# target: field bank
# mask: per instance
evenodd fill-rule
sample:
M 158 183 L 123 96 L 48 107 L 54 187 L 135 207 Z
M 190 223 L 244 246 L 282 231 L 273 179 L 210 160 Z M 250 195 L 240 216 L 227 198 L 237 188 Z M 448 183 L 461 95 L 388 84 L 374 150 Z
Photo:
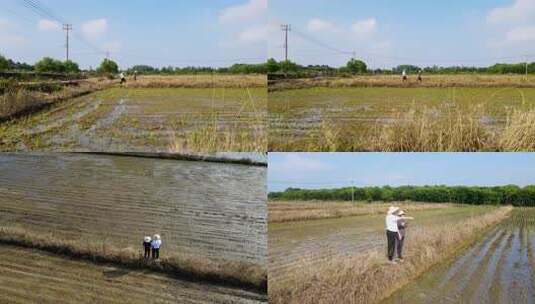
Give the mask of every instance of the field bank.
M 101 266 L 81 261 L 75 261 L 37 251 L 8 246 L 0 246 L 0 290 L 3 300 L 12 303 L 121 303 L 257 303 L 264 302 L 264 297 L 255 293 L 241 290 L 173 279 L 166 276 L 139 271 L 133 271 L 111 266 Z
M 269 284 L 283 284 L 291 281 L 294 274 L 299 275 L 299 269 L 304 262 L 317 264 L 333 258 L 361 254 L 369 250 L 385 248 L 386 253 L 384 225 L 384 214 L 379 215 L 369 215 L 282 223 L 269 223 Z M 495 207 L 473 206 L 467 206 L 409 212 L 416 219 L 412 222 L 408 235 L 409 239 L 411 231 L 422 229 L 426 227 L 448 225 L 478 215 L 486 213 Z M 406 245 L 410 246 L 409 240 Z
M 394 294 L 388 299 L 382 302 L 383 304 L 396 303 L 441 303 L 445 302 L 466 303 L 535 303 L 535 210 L 531 208 L 518 208 L 513 211 L 510 217 L 486 234 L 476 243 L 454 258 L 433 268 Z

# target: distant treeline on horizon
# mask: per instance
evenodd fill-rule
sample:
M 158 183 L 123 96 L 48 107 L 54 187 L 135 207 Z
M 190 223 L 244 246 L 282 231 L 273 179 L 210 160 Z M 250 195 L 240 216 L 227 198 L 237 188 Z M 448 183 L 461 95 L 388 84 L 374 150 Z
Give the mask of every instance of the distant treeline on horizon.
M 535 185 L 521 187 L 514 185 L 497 186 L 489 187 L 467 186 L 448 186 L 440 185 L 438 186 L 406 186 L 392 187 L 388 186 L 376 187 L 348 187 L 329 189 L 311 189 L 289 188 L 284 191 L 278 192 L 270 192 L 267 197 L 271 200 L 285 200 L 289 201 L 296 200 L 352 201 L 352 198 L 356 201 L 383 201 L 387 202 L 396 201 L 408 201 L 421 202 L 452 203 L 481 205 L 485 204 L 494 205 L 535 206 Z
M 141 75 L 169 75 L 192 74 L 209 74 L 213 73 L 228 74 L 291 74 L 301 76 L 314 76 L 318 75 L 335 76 L 342 76 L 376 74 L 400 74 L 404 70 L 410 74 L 416 74 L 419 70 L 426 74 L 526 74 L 526 63 L 499 63 L 486 67 L 454 66 L 446 67 L 436 66 L 421 67 L 414 65 L 400 65 L 390 69 L 369 69 L 364 61 L 356 59 L 350 59 L 344 67 L 333 67 L 326 65 L 311 65 L 303 66 L 291 61 L 277 61 L 272 58 L 263 63 L 253 64 L 238 63 L 225 67 L 194 66 L 182 67 L 167 66 L 159 68 L 141 64 L 133 66 L 123 71 L 127 73 L 136 72 Z M 45 57 L 33 65 L 8 59 L 0 54 L 0 71 L 26 71 L 37 72 L 70 73 L 93 72 L 98 73 L 100 67 L 96 69 L 80 69 L 78 64 L 72 61 L 63 61 Z M 535 61 L 527 65 L 527 74 L 535 74 Z M 103 61 L 112 62 L 119 72 L 117 63 L 108 59 Z
M 95 71 L 91 68 L 87 70 L 80 69 L 78 64 L 70 60 L 66 61 L 57 60 L 49 57 L 45 57 L 37 62 L 33 65 L 27 63 L 14 61 L 6 58 L 0 54 L 0 71 L 15 71 L 26 72 L 57 73 L 74 74 L 83 72 L 92 73 L 106 72 L 109 73 L 119 72 L 118 64 L 112 60 L 108 59 L 104 59 L 100 65 Z M 213 73 L 228 74 L 267 74 L 267 63 L 253 64 L 247 64 L 237 63 L 230 66 L 217 68 L 200 66 L 176 67 L 171 66 L 159 68 L 152 67 L 148 65 L 135 65 L 124 71 L 127 73 L 134 73 L 135 70 L 139 75 L 149 74 L 154 75 L 160 74 L 165 75 L 194 74 L 209 74 Z M 111 70 L 107 65 L 112 65 Z M 107 67 L 102 69 L 103 64 Z
M 370 69 L 364 61 L 356 59 L 349 60 L 345 66 L 339 67 L 332 67 L 328 65 L 311 65 L 303 66 L 291 61 L 277 61 L 273 59 L 269 59 L 267 63 L 268 67 L 268 73 L 275 74 L 280 73 L 310 75 L 346 75 L 357 74 L 401 74 L 403 70 L 410 74 L 415 74 L 421 71 L 426 74 L 526 74 L 526 63 L 499 63 L 486 67 L 464 66 L 453 66 L 443 67 L 435 65 L 423 67 L 407 64 L 402 64 L 390 69 Z M 535 62 L 527 63 L 527 70 L 528 74 L 535 74 Z

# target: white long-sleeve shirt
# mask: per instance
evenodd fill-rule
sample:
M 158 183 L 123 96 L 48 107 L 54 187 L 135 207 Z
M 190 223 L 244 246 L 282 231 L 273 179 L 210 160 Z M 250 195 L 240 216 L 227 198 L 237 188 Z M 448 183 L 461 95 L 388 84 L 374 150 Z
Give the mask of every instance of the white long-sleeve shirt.
M 151 247 L 155 249 L 159 249 L 162 243 L 162 241 L 160 240 L 153 240 L 151 243 Z
M 386 217 L 386 229 L 389 231 L 394 232 L 398 232 L 398 221 L 399 217 L 393 214 L 388 214 Z

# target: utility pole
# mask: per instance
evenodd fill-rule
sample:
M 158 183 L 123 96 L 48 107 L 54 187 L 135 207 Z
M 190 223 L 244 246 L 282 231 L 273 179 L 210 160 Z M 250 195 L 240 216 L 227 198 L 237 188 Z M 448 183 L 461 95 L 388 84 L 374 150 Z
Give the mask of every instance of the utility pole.
M 64 24 L 63 26 L 63 30 L 66 31 L 66 61 L 70 60 L 69 59 L 69 31 L 73 30 L 72 29 L 72 24 Z
M 354 190 L 355 190 L 354 188 L 353 181 L 350 181 L 351 186 L 352 204 L 354 204 Z
M 285 40 L 284 44 L 285 54 L 285 61 L 288 61 L 288 32 L 291 31 L 291 25 L 289 24 L 283 24 L 282 26 L 281 24 L 281 28 L 285 33 Z

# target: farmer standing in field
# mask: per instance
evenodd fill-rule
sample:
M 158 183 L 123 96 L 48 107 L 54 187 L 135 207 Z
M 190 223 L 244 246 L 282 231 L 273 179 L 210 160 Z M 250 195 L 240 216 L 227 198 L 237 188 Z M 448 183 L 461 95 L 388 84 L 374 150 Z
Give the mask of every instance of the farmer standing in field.
M 125 82 L 126 84 L 126 78 L 123 72 L 122 71 L 119 75 L 120 79 L 120 83 L 122 86 Z
M 405 212 L 401 209 L 398 213 L 398 219 L 397 223 L 398 229 L 398 234 L 399 240 L 397 246 L 397 254 L 399 261 L 403 261 L 402 253 L 403 247 L 404 242 L 406 234 L 407 222 L 408 219 L 414 219 L 411 217 L 405 217 Z
M 387 248 L 387 254 L 388 258 L 391 263 L 396 263 L 392 260 L 394 259 L 395 249 L 399 241 L 398 216 L 395 214 L 399 211 L 398 207 L 391 206 L 389 207 L 385 221 L 386 221 Z
M 153 238 L 151 243 L 152 253 L 152 259 L 159 260 L 160 248 L 162 244 L 162 243 L 160 235 L 156 234 L 155 234 Z
M 418 73 L 418 77 L 417 78 L 418 82 L 420 82 L 421 84 L 422 80 L 422 70 L 419 70 Z
M 149 259 L 151 255 L 151 237 L 147 236 L 144 239 L 143 245 L 144 249 L 144 257 L 145 259 Z
M 407 74 L 405 69 L 403 69 L 402 74 L 402 81 L 405 82 L 407 81 Z

